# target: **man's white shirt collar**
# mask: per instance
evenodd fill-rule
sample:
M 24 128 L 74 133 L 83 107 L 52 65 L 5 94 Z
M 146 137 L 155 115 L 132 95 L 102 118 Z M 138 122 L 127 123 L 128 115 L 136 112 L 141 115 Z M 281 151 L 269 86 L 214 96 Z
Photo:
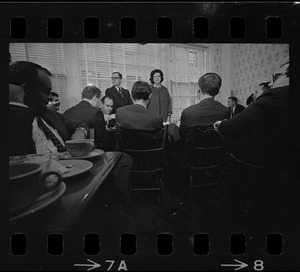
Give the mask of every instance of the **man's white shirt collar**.
M 22 107 L 28 108 L 28 106 L 24 104 L 17 102 L 9 102 L 9 105 L 21 106 Z

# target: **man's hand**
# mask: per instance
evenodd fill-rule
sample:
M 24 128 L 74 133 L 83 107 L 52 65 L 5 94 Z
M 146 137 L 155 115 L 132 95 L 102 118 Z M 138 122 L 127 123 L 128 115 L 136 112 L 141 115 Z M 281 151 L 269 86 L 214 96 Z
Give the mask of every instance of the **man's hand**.
M 115 119 L 115 114 L 107 115 L 109 114 L 104 114 L 104 117 L 105 121 L 109 121 L 110 120 Z
M 76 129 L 72 136 L 71 137 L 72 140 L 79 139 L 85 139 L 85 135 L 86 133 L 81 129 Z
M 218 131 L 218 127 L 222 121 L 216 121 L 213 125 L 214 129 L 217 131 Z

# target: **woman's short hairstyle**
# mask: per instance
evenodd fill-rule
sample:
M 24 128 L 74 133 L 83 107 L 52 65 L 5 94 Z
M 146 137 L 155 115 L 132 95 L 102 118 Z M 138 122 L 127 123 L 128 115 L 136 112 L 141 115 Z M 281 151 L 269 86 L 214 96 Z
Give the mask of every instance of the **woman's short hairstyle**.
M 88 86 L 87 86 L 83 89 L 82 94 L 82 100 L 83 98 L 90 99 L 92 99 L 96 94 L 96 97 L 100 98 L 101 93 L 100 89 L 95 86 L 91 85 L 90 85 Z
M 218 94 L 222 83 L 221 77 L 218 74 L 214 73 L 207 73 L 205 74 L 199 78 L 198 83 L 199 86 L 202 92 L 202 93 L 206 93 L 214 97 L 214 96 Z
M 150 76 L 150 81 L 153 85 L 154 83 L 154 82 L 153 78 L 155 73 L 159 73 L 161 77 L 161 79 L 160 83 L 163 82 L 164 78 L 163 76 L 163 72 L 159 69 L 153 69 L 155 70 L 151 71 Z
M 147 82 L 143 81 L 138 81 L 136 82 L 135 82 L 132 88 L 132 97 L 134 100 L 138 100 L 142 99 L 145 100 L 149 99 L 150 95 L 152 92 L 150 88 L 150 86 Z

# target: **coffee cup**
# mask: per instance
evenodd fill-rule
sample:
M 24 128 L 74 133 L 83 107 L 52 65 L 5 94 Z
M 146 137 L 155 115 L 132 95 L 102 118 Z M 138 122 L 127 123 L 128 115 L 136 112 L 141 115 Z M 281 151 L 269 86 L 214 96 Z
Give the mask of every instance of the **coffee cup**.
M 43 171 L 43 165 L 36 163 L 25 162 L 21 163 L 9 164 L 9 212 L 10 216 L 17 214 L 25 210 L 30 207 L 37 198 L 42 195 L 53 190 L 57 189 L 61 183 L 62 179 L 61 174 L 55 171 Z M 47 177 L 51 175 L 55 175 L 56 179 L 47 180 Z
M 75 140 L 69 140 L 65 142 L 65 145 L 67 150 L 72 157 L 78 157 L 87 156 L 95 149 L 95 145 L 92 139 L 77 139 Z

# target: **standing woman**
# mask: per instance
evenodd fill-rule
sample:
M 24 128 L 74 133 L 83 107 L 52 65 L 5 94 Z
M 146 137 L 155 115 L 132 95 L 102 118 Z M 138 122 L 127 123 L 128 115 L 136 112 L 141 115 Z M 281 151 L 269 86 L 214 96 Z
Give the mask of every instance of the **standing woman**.
M 167 88 L 160 83 L 164 80 L 163 76 L 163 72 L 158 69 L 154 69 L 150 74 L 150 80 L 152 84 L 150 86 L 152 93 L 150 102 L 148 106 L 148 109 L 155 113 L 160 115 L 163 117 L 163 121 L 166 122 L 171 115 L 172 113 L 172 104 L 170 95 Z

